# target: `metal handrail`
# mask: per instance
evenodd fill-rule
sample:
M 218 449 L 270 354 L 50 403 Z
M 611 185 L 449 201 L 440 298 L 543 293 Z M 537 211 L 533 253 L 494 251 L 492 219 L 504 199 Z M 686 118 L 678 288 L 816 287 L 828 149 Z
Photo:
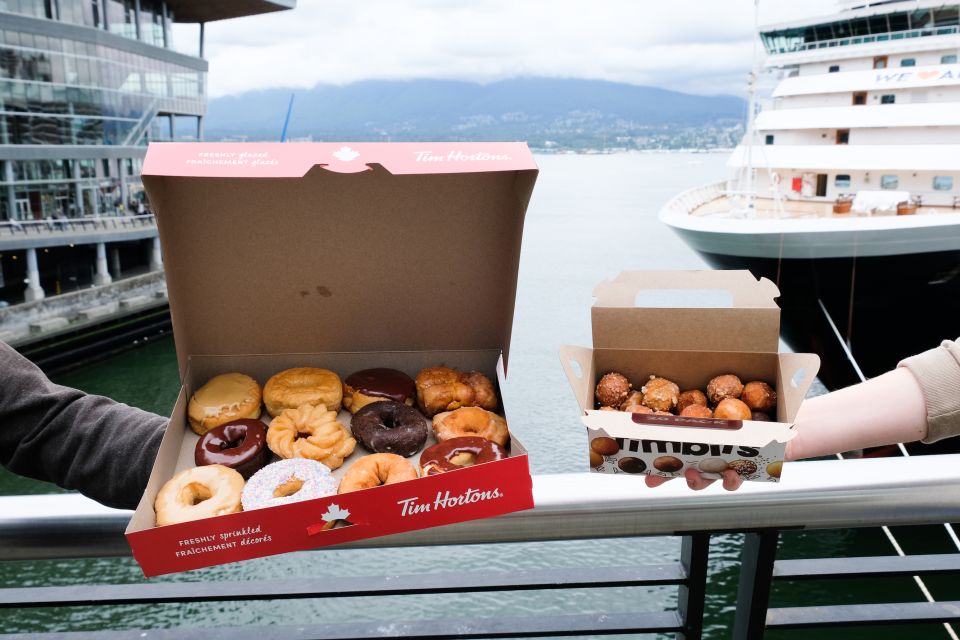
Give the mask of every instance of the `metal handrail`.
M 768 47 L 768 54 L 784 54 L 825 48 L 901 40 L 919 37 L 948 35 L 960 33 L 960 26 L 953 25 L 926 27 L 900 31 L 892 31 L 876 34 L 850 35 L 832 39 L 798 43 L 782 47 Z
M 713 532 L 800 528 L 834 528 L 929 524 L 960 521 L 960 487 L 954 455 L 788 463 L 781 484 L 749 483 L 731 494 L 716 485 L 702 492 L 691 492 L 681 479 L 655 489 L 646 489 L 641 478 L 587 473 L 534 476 L 533 483 L 535 509 L 491 519 L 480 520 L 350 543 L 343 546 L 357 548 L 538 541 L 676 534 L 697 531 Z M 131 513 L 107 508 L 78 495 L 0 497 L 0 560 L 125 556 L 131 553 L 122 535 Z
M 69 218 L 15 221 L 6 221 L 0 222 L 0 237 L 5 236 L 44 235 L 71 232 L 110 231 L 121 229 L 137 229 L 156 226 L 155 216 L 150 214 L 131 216 L 115 216 L 84 218 Z

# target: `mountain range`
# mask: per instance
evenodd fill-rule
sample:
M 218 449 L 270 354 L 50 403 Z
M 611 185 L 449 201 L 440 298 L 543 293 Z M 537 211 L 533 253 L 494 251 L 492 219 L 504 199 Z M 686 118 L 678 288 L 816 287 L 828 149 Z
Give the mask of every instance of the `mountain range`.
M 516 78 L 485 84 L 446 80 L 368 80 L 345 85 L 320 85 L 308 90 L 270 89 L 210 100 L 205 125 L 207 139 L 242 138 L 254 140 L 279 140 L 291 93 L 295 97 L 287 133 L 288 139 L 345 140 L 527 140 L 533 147 L 637 147 L 662 146 L 682 132 L 729 132 L 734 143 L 746 108 L 743 99 L 729 95 L 709 96 L 693 95 L 652 87 L 596 80 L 536 78 Z

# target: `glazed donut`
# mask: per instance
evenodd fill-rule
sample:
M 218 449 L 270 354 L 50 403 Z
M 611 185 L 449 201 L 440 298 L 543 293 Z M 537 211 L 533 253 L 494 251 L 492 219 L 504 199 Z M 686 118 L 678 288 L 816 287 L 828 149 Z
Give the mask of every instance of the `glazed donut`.
M 220 464 L 236 470 L 246 479 L 266 464 L 270 456 L 270 452 L 266 445 L 266 425 L 258 419 L 244 419 L 230 422 L 210 430 L 199 439 L 195 447 L 194 461 L 197 466 Z
M 419 451 L 427 439 L 429 431 L 429 422 L 419 411 L 402 403 L 391 401 L 382 401 L 368 404 L 355 413 L 351 422 L 351 430 L 355 438 L 368 450 L 378 453 L 393 453 L 406 457 L 410 456 Z
M 710 402 L 715 405 L 727 398 L 739 399 L 743 391 L 743 385 L 740 379 L 736 375 L 730 374 L 725 374 L 714 378 L 709 381 L 706 391 L 706 395 Z
M 602 376 L 595 389 L 595 397 L 599 405 L 606 406 L 621 407 L 628 399 L 632 389 L 632 385 L 626 377 L 617 372 L 610 372 Z
M 707 399 L 705 394 L 699 390 L 689 390 L 679 393 L 676 409 L 677 413 L 682 415 L 683 411 L 689 406 L 696 405 L 707 407 Z
M 453 438 L 427 448 L 421 455 L 420 460 L 421 471 L 424 476 L 438 474 L 468 466 L 501 460 L 507 456 L 505 450 L 498 444 L 484 438 L 474 436 Z
M 440 442 L 455 438 L 467 436 L 478 436 L 496 443 L 505 448 L 509 440 L 509 433 L 507 423 L 503 418 L 496 414 L 477 407 L 464 407 L 454 411 L 437 414 L 433 420 L 433 427 L 436 438 Z
M 669 412 L 676 407 L 679 399 L 680 391 L 679 386 L 673 382 L 664 378 L 654 376 L 650 376 L 649 380 L 641 389 L 643 396 L 643 404 L 648 407 L 657 411 Z
M 204 435 L 208 430 L 234 420 L 248 418 L 259 418 L 261 411 L 261 387 L 252 377 L 239 373 L 227 373 L 213 377 L 193 393 L 188 406 L 188 418 L 191 428 L 199 435 Z
M 186 469 L 176 474 L 162 486 L 156 497 L 154 504 L 157 526 L 162 526 L 197 520 L 215 516 L 239 512 L 241 508 L 241 492 L 244 487 L 244 479 L 238 472 L 222 465 L 212 465 Z
M 752 420 L 752 413 L 748 406 L 740 400 L 735 398 L 724 398 L 716 407 L 714 411 L 714 418 L 730 420 Z
M 345 379 L 343 385 L 343 406 L 351 412 L 355 413 L 364 406 L 377 401 L 390 400 L 412 406 L 416 397 L 416 386 L 414 380 L 400 370 L 387 368 L 376 368 L 359 371 L 352 374 Z
M 313 460 L 303 459 L 287 459 L 268 465 L 252 476 L 243 489 L 241 498 L 244 511 L 287 504 L 295 502 L 334 495 L 337 483 L 327 466 Z
M 338 494 L 346 493 L 387 484 L 397 483 L 418 478 L 417 470 L 402 456 L 390 453 L 377 453 L 364 456 L 353 462 L 344 475 L 339 485 Z
M 491 381 L 480 372 L 462 372 L 446 367 L 434 367 L 421 370 L 416 379 L 417 402 L 424 414 L 429 417 L 445 411 L 451 411 L 464 406 L 473 406 L 491 410 L 497 407 L 497 398 Z
M 743 391 L 740 399 L 753 411 L 768 413 L 775 411 L 777 402 L 777 395 L 775 390 L 768 384 L 762 381 L 752 381 L 744 385 Z
M 317 406 L 306 404 L 297 409 L 287 409 L 271 421 L 267 433 L 267 442 L 269 449 L 282 458 L 307 458 L 321 462 L 332 470 L 342 466 L 343 460 L 353 452 L 356 442 L 344 426 L 336 420 L 337 413 L 329 411 L 322 405 Z
M 339 377 L 333 372 L 326 369 L 304 367 L 288 369 L 276 374 L 269 379 L 263 389 L 263 397 L 268 413 L 274 418 L 285 409 L 295 409 L 305 404 L 318 405 L 323 404 L 329 411 L 340 412 L 343 390 Z

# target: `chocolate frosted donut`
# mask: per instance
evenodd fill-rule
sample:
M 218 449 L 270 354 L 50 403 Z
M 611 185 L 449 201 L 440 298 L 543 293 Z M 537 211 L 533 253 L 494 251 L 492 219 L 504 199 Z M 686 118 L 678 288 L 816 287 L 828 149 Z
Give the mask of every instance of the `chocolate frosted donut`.
M 412 406 L 416 395 L 416 386 L 414 380 L 401 371 L 389 368 L 375 368 L 358 371 L 352 374 L 343 381 L 343 405 L 354 414 L 361 408 L 371 403 L 386 400 L 391 400 Z
M 447 440 L 428 448 L 421 454 L 420 465 L 424 476 L 437 474 L 455 470 L 467 466 L 500 460 L 507 457 L 506 451 L 500 445 L 484 438 L 473 436 L 466 436 Z
M 246 479 L 266 464 L 271 453 L 266 445 L 266 426 L 262 421 L 255 419 L 242 419 L 230 422 L 210 430 L 197 442 L 195 449 L 195 464 L 199 466 L 219 464 L 236 470 Z
M 355 438 L 368 450 L 378 453 L 393 453 L 407 457 L 419 451 L 427 439 L 429 428 L 429 421 L 416 409 L 395 401 L 382 401 L 368 404 L 356 412 L 352 418 L 351 429 Z

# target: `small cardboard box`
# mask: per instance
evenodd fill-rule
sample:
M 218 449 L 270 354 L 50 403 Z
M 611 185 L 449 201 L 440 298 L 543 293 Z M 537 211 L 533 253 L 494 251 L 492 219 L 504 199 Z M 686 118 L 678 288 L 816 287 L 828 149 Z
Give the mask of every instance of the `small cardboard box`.
M 687 468 L 708 469 L 707 477 L 721 477 L 712 471 L 727 464 L 737 469 L 746 480 L 778 482 L 786 444 L 795 434 L 792 422 L 819 367 L 819 358 L 812 354 L 779 353 L 779 308 L 775 301 L 780 291 L 767 279 L 756 280 L 748 271 L 691 271 L 687 272 L 625 272 L 595 288 L 592 312 L 593 348 L 565 346 L 560 350 L 561 362 L 583 414 L 589 442 L 605 438 L 592 448 L 602 454 L 602 462 L 591 471 L 612 474 L 646 474 L 667 477 L 681 477 Z M 777 422 L 700 419 L 598 410 L 595 401 L 595 388 L 600 376 L 612 371 L 623 373 L 638 389 L 654 374 L 676 382 L 681 390 L 704 389 L 713 377 L 731 372 L 745 381 L 760 380 L 770 383 L 777 392 Z
M 158 221 L 182 386 L 145 492 L 126 532 L 133 554 L 147 577 L 502 514 L 532 507 L 532 485 L 525 449 L 515 436 L 507 459 L 362 491 L 156 528 L 153 503 L 161 486 L 178 471 L 192 466 L 196 437 L 186 422 L 186 405 L 194 390 L 215 375 L 239 370 L 264 383 L 273 374 L 294 366 L 318 366 L 345 376 L 368 367 L 393 367 L 415 376 L 422 367 L 444 365 L 483 372 L 504 385 L 514 307 L 523 221 L 538 169 L 524 143 L 459 144 L 151 144 L 142 177 Z M 325 529 L 325 515 L 349 513 L 349 525 Z M 368 453 L 360 444 L 334 477 L 341 476 L 353 461 Z M 349 426 L 349 413 L 342 412 L 340 422 Z

